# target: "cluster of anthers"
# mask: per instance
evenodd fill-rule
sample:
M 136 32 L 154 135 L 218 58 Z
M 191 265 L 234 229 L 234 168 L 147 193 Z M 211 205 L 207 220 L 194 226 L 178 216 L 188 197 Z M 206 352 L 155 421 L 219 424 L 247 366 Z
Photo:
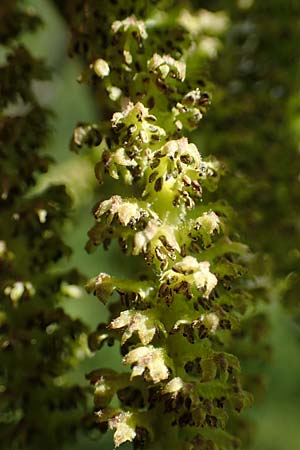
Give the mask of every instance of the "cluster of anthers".
M 100 157 L 95 170 L 101 184 L 109 176 L 116 180 L 116 190 L 123 183 L 128 196 L 121 192 L 99 203 L 94 210 L 96 223 L 90 231 L 87 249 L 91 251 L 101 244 L 107 249 L 111 241 L 116 240 L 127 257 L 141 255 L 146 263 L 138 274 L 129 279 L 122 279 L 102 272 L 88 283 L 88 290 L 105 303 L 112 297 L 110 322 L 107 327 L 103 322 L 89 338 L 91 350 L 95 351 L 105 343 L 112 345 L 119 340 L 124 365 L 130 370 L 119 373 L 110 369 L 95 370 L 87 376 L 95 389 L 96 418 L 101 429 L 114 429 L 115 446 L 132 440 L 135 448 L 205 449 L 210 450 L 239 448 L 239 439 L 228 432 L 228 421 L 252 399 L 241 387 L 239 360 L 229 352 L 233 331 L 238 329 L 239 320 L 246 310 L 249 298 L 239 287 L 238 280 L 244 269 L 237 259 L 248 250 L 243 245 L 232 240 L 228 223 L 228 207 L 222 202 L 209 203 L 209 192 L 215 190 L 222 168 L 216 160 L 202 158 L 196 146 L 183 135 L 197 126 L 209 102 L 209 95 L 201 90 L 192 76 L 188 79 L 190 59 L 199 56 L 199 48 L 195 45 L 192 34 L 182 19 L 183 13 L 179 11 L 171 25 L 163 13 L 158 11 L 147 20 L 138 20 L 134 14 L 122 20 L 113 20 L 107 34 L 108 46 L 95 56 L 91 49 L 89 67 L 82 79 L 92 79 L 98 88 L 105 91 L 110 105 L 121 105 L 121 111 L 113 114 L 110 122 L 95 125 L 81 124 L 75 129 L 73 147 L 94 146 L 96 139 Z M 81 25 L 83 31 L 93 16 L 87 6 Z M 163 38 L 163 31 L 174 39 L 167 45 Z

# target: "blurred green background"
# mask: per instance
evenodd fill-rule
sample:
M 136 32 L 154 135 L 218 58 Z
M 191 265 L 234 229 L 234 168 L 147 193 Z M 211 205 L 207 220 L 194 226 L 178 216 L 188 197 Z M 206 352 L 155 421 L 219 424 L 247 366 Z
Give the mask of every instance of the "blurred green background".
M 25 39 L 35 55 L 44 57 L 54 72 L 52 81 L 36 85 L 36 89 L 40 96 L 40 100 L 55 111 L 56 116 L 53 122 L 53 135 L 46 151 L 56 159 L 57 163 L 40 181 L 39 188 L 43 188 L 46 184 L 62 182 L 66 184 L 74 202 L 72 216 L 65 233 L 66 242 L 73 248 L 73 257 L 65 264 L 77 267 L 89 278 L 103 271 L 116 274 L 123 272 L 127 262 L 113 247 L 109 252 L 99 251 L 92 255 L 87 255 L 84 249 L 87 232 L 93 222 L 91 208 L 99 198 L 99 194 L 104 195 L 96 185 L 93 170 L 93 163 L 98 155 L 77 155 L 69 151 L 69 141 L 75 126 L 79 121 L 100 120 L 101 111 L 94 101 L 88 88 L 79 84 L 76 80 L 81 70 L 79 64 L 67 57 L 68 33 L 66 25 L 49 0 L 32 0 L 27 2 L 37 9 L 44 22 L 44 28 L 33 36 L 26 35 Z M 270 366 L 267 370 L 267 395 L 260 404 L 256 404 L 248 414 L 255 421 L 257 429 L 255 435 L 252 450 L 300 450 L 300 345 L 299 330 L 291 318 L 287 316 L 279 305 L 275 295 L 270 308 L 272 319 L 272 339 L 273 353 Z M 88 323 L 93 330 L 99 322 L 105 321 L 106 315 L 105 308 L 94 298 L 85 294 L 82 299 L 68 301 L 65 306 L 72 315 L 80 317 Z M 110 366 L 117 367 L 120 363 L 120 358 L 115 350 L 107 347 L 95 356 L 89 355 L 69 377 L 81 384 L 85 383 L 84 374 L 97 367 Z M 109 450 L 113 448 L 110 434 L 100 439 L 81 437 L 77 443 L 70 445 L 67 450 L 89 450 L 98 449 Z M 131 447 L 123 446 L 124 450 Z

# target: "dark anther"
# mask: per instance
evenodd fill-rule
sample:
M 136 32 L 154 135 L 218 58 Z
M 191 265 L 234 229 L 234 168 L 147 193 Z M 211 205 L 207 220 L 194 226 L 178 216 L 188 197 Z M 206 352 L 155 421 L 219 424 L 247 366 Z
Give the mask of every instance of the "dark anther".
M 155 191 L 157 192 L 161 191 L 163 184 L 163 178 L 161 177 L 157 179 L 154 186 Z

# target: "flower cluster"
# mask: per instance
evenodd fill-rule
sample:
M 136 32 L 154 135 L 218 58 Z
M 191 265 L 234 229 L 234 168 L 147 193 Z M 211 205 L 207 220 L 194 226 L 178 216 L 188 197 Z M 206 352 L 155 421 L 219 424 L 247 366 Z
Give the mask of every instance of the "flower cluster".
M 201 130 L 201 137 L 204 151 L 221 159 L 229 169 L 219 188 L 220 195 L 231 199 L 232 206 L 240 213 L 235 218 L 234 226 L 242 238 L 256 253 L 252 258 L 251 266 L 252 278 L 250 286 L 257 306 L 243 319 L 242 326 L 232 343 L 232 350 L 248 366 L 258 366 L 260 371 L 249 372 L 244 379 L 244 386 L 254 393 L 255 400 L 260 398 L 265 388 L 265 369 L 270 359 L 270 340 L 271 318 L 274 302 L 280 302 L 299 323 L 299 259 L 300 251 L 299 214 L 297 206 L 300 202 L 299 175 L 300 170 L 299 139 L 298 129 L 294 125 L 298 107 L 297 93 L 299 89 L 298 41 L 300 36 L 299 19 L 299 3 L 281 0 L 260 2 L 227 0 L 215 2 L 206 8 L 226 8 L 231 24 L 222 37 L 222 45 L 216 58 L 212 60 L 211 73 L 215 85 L 214 98 L 209 120 L 205 121 Z M 250 428 L 247 435 L 251 441 L 253 433 Z M 280 44 L 274 47 L 274 41 Z
M 0 295 L 1 299 L 0 314 L 0 352 L 1 358 L 0 381 L 1 400 L 0 409 L 0 420 L 1 448 L 28 449 L 32 450 L 57 448 L 64 442 L 74 438 L 74 433 L 80 425 L 80 411 L 77 407 L 85 405 L 85 394 L 80 386 L 64 383 L 63 376 L 73 364 L 82 345 L 82 338 L 85 327 L 79 320 L 75 320 L 67 315 L 59 302 L 68 295 L 80 295 L 80 289 L 77 285 L 82 278 L 74 269 L 64 273 L 52 270 L 54 263 L 71 252 L 61 239 L 63 225 L 68 213 L 70 200 L 63 186 L 52 186 L 43 192 L 33 194 L 32 189 L 36 183 L 38 175 L 46 171 L 51 159 L 43 154 L 43 148 L 50 130 L 49 120 L 51 113 L 39 104 L 34 88 L 34 80 L 42 81 L 48 78 L 49 72 L 43 61 L 34 58 L 26 47 L 21 44 L 19 39 L 23 31 L 33 31 L 41 22 L 31 9 L 21 8 L 18 1 L 2 1 L 0 8 L 0 26 L 1 50 L 6 60 L 0 67 L 0 206 L 1 212 L 0 237 Z
M 238 2 L 227 0 L 218 4 L 229 11 L 232 24 L 224 36 L 224 44 L 219 56 L 214 63 L 212 73 L 216 85 L 215 108 L 210 120 L 205 123 L 202 135 L 208 152 L 222 158 L 229 167 L 229 175 L 223 185 L 223 193 L 233 199 L 233 206 L 241 212 L 236 223 L 237 227 L 243 235 L 243 239 L 257 252 L 268 254 L 269 262 L 264 268 L 262 262 L 255 264 L 260 267 L 256 277 L 272 278 L 271 285 L 280 285 L 283 306 L 289 306 L 294 317 L 299 319 L 299 303 L 298 298 L 300 274 L 298 269 L 300 252 L 299 213 L 297 206 L 300 202 L 299 175 L 300 168 L 299 142 L 299 133 L 294 119 L 299 107 L 297 97 L 299 86 L 298 43 L 300 35 L 299 17 L 300 7 L 297 2 L 285 2 L 284 0 L 259 2 L 254 1 Z M 274 46 L 274 42 L 280 42 L 279 46 Z
M 100 156 L 94 172 L 101 184 L 110 177 L 115 180 L 116 194 L 99 202 L 94 208 L 95 224 L 89 233 L 88 252 L 101 245 L 107 248 L 115 240 L 131 262 L 131 256 L 140 256 L 141 269 L 129 278 L 121 278 L 101 272 L 86 287 L 104 303 L 110 302 L 111 317 L 106 327 L 102 322 L 88 340 L 92 351 L 119 341 L 124 366 L 130 370 L 118 373 L 110 369 L 97 369 L 87 376 L 95 390 L 95 416 L 101 430 L 113 429 L 115 446 L 130 441 L 136 449 L 192 449 L 221 450 L 239 448 L 239 438 L 228 432 L 231 419 L 252 401 L 241 385 L 239 359 L 229 352 L 241 319 L 251 305 L 251 296 L 243 290 L 240 278 L 245 269 L 241 261 L 248 248 L 236 241 L 230 227 L 230 209 L 223 201 L 210 202 L 210 193 L 216 190 L 223 168 L 214 158 L 202 158 L 197 147 L 184 135 L 197 127 L 211 98 L 203 88 L 204 81 L 192 71 L 194 59 L 203 63 L 203 46 L 199 49 L 198 42 L 209 36 L 216 46 L 218 33 L 226 21 L 219 14 L 217 31 L 212 25 L 211 14 L 203 10 L 189 21 L 189 11 L 174 7 L 171 15 L 163 13 L 164 2 L 134 2 L 125 8 L 118 2 L 110 2 L 105 10 L 98 2 L 84 1 L 82 7 L 69 11 L 72 23 L 73 37 L 71 53 L 79 53 L 88 65 L 80 80 L 94 84 L 96 96 L 105 100 L 107 116 L 100 124 L 79 124 L 74 133 L 72 148 L 96 147 Z M 199 25 L 199 33 L 194 25 L 195 19 Z

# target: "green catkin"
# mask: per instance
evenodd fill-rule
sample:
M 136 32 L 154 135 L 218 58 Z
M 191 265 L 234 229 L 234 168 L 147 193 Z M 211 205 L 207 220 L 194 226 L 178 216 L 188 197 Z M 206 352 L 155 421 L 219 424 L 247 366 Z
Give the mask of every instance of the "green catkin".
M 39 175 L 47 170 L 51 158 L 45 156 L 42 150 L 49 136 L 51 113 L 39 104 L 34 89 L 34 82 L 49 79 L 49 72 L 43 61 L 33 57 L 27 48 L 19 42 L 23 31 L 33 32 L 41 22 L 31 9 L 22 8 L 17 0 L 1 1 L 0 10 L 0 33 L 2 61 L 0 67 L 0 267 L 0 447 L 4 450 L 33 450 L 61 448 L 66 442 L 73 440 L 81 424 L 82 407 L 85 403 L 85 392 L 80 386 L 64 383 L 63 377 L 75 362 L 85 327 L 80 321 L 70 318 L 60 305 L 60 301 L 67 296 L 77 295 L 79 291 L 77 284 L 81 279 L 77 271 L 60 272 L 52 270 L 57 262 L 64 256 L 69 255 L 70 250 L 61 239 L 63 225 L 68 215 L 70 200 L 63 186 L 51 186 L 46 191 L 33 195 L 31 191 Z
M 300 37 L 299 2 L 278 0 L 274 1 L 244 1 L 234 2 L 229 0 L 225 2 L 205 2 L 204 6 L 210 9 L 225 8 L 231 24 L 223 35 L 220 50 L 211 67 L 212 78 L 215 85 L 213 105 L 201 131 L 205 151 L 221 159 L 228 166 L 228 176 L 223 178 L 219 191 L 226 198 L 230 198 L 234 208 L 239 212 L 233 227 L 239 231 L 242 238 L 256 253 L 252 263 L 253 279 L 251 285 L 255 292 L 256 312 L 244 321 L 239 338 L 235 340 L 234 352 L 245 364 L 259 367 L 259 371 L 246 374 L 243 385 L 254 394 L 256 402 L 264 389 L 264 367 L 270 358 L 269 332 L 274 310 L 274 304 L 278 305 L 276 309 L 281 315 L 285 311 L 278 308 L 279 301 L 290 315 L 299 322 L 299 252 L 300 246 L 299 219 L 300 191 L 299 186 L 300 158 L 298 148 L 299 134 L 295 127 L 295 119 L 299 105 L 298 95 L 299 87 L 299 41 Z M 251 439 L 251 430 L 244 442 Z
M 251 284 L 256 304 L 254 313 L 246 317 L 231 349 L 243 363 L 243 367 L 252 366 L 252 370 L 243 370 L 243 386 L 254 394 L 255 401 L 259 400 L 264 389 L 265 367 L 270 358 L 270 327 L 274 313 L 274 303 L 281 316 L 284 311 L 278 308 L 279 301 L 299 323 L 299 251 L 300 247 L 299 222 L 300 191 L 299 186 L 300 158 L 298 149 L 299 133 L 293 128 L 299 105 L 298 95 L 299 87 L 299 41 L 300 37 L 299 2 L 279 0 L 262 2 L 256 1 L 229 1 L 203 2 L 203 6 L 213 11 L 222 8 L 227 12 L 230 24 L 222 37 L 222 44 L 216 57 L 212 62 L 210 71 L 214 85 L 214 100 L 207 119 L 200 130 L 204 151 L 221 159 L 228 168 L 227 176 L 222 178 L 218 191 L 219 196 L 231 199 L 232 206 L 240 213 L 235 216 L 234 228 L 239 231 L 241 237 L 256 253 L 251 262 L 253 278 Z M 243 440 L 244 446 L 246 441 L 253 439 L 253 430 L 249 429 Z M 255 366 L 260 369 L 253 371 Z
M 295 318 L 299 321 L 299 269 L 300 243 L 299 221 L 300 203 L 299 175 L 300 171 L 299 134 L 295 118 L 298 114 L 299 106 L 298 94 L 300 85 L 299 69 L 300 3 L 292 0 L 242 1 L 237 2 L 229 0 L 224 2 L 204 2 L 208 8 L 225 8 L 228 12 L 231 24 L 224 36 L 222 49 L 212 68 L 212 74 L 216 89 L 210 120 L 206 121 L 202 134 L 207 152 L 225 160 L 230 174 L 222 184 L 222 193 L 232 199 L 232 204 L 240 213 L 236 224 L 244 239 L 254 251 L 268 254 L 268 266 L 259 265 L 258 275 L 262 281 L 271 276 L 271 294 L 276 284 L 282 304 L 290 310 Z
M 108 326 L 101 324 L 90 337 L 91 350 L 96 351 L 105 343 L 112 345 L 117 339 L 123 357 L 124 371 L 120 373 L 108 368 L 96 370 L 87 376 L 95 390 L 95 416 L 101 430 L 113 429 L 115 447 L 125 442 L 133 442 L 134 449 L 211 450 L 239 449 L 239 431 L 234 436 L 228 431 L 237 413 L 251 403 L 251 396 L 241 386 L 239 359 L 230 351 L 241 319 L 251 305 L 251 296 L 243 288 L 240 278 L 244 271 L 243 258 L 248 248 L 235 240 L 230 225 L 230 208 L 222 201 L 211 202 L 208 194 L 216 189 L 223 168 L 215 159 L 201 157 L 197 147 L 184 135 L 197 128 L 209 102 L 209 95 L 203 88 L 203 78 L 198 76 L 204 69 L 207 49 L 214 51 L 218 43 L 217 35 L 227 21 L 223 14 L 212 15 L 201 10 L 194 18 L 185 8 L 169 2 L 119 2 L 82 1 L 71 5 L 67 14 L 72 24 L 73 37 L 70 52 L 81 56 L 88 66 L 79 80 L 94 84 L 95 95 L 105 106 L 105 112 L 114 114 L 98 124 L 79 124 L 74 133 L 72 149 L 97 146 L 99 159 L 95 172 L 100 184 L 110 177 L 114 180 L 115 194 L 101 202 L 94 208 L 95 224 L 89 233 L 88 252 L 103 244 L 106 249 L 114 239 L 131 262 L 134 255 L 140 261 L 140 267 L 129 279 L 101 273 L 89 282 L 87 289 L 105 303 L 110 301 L 110 320 Z

